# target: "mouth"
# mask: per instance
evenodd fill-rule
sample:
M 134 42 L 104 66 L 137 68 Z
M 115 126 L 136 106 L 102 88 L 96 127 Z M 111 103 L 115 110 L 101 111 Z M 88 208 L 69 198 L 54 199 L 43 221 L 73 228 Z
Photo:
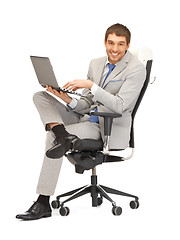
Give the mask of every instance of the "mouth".
M 117 57 L 119 54 L 120 53 L 115 53 L 111 52 L 111 54 L 113 57 Z

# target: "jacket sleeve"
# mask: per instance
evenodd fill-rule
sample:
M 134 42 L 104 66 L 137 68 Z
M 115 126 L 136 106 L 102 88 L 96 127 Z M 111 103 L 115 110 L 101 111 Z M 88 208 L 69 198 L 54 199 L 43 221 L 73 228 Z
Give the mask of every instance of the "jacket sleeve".
M 93 99 L 92 101 L 93 96 L 90 90 L 88 89 L 84 89 L 82 93 L 84 94 L 82 95 L 86 95 L 86 97 L 82 97 L 79 99 L 77 99 L 77 104 L 75 108 L 72 110 L 79 113 L 86 113 L 90 111 L 91 104 L 92 106 L 94 102 Z M 87 80 L 89 80 L 93 81 L 91 70 L 92 66 L 92 62 L 91 60 L 89 67 L 88 73 L 87 76 Z

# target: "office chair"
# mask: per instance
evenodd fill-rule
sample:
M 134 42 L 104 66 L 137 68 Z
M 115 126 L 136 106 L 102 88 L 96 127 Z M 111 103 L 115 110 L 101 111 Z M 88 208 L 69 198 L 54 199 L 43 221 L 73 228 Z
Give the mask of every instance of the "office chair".
M 124 161 L 129 159 L 133 156 L 135 144 L 134 143 L 134 121 L 135 115 L 143 97 L 149 82 L 152 63 L 152 54 L 151 50 L 147 48 L 133 50 L 132 53 L 138 57 L 142 61 L 146 67 L 146 78 L 135 106 L 132 112 L 132 122 L 130 136 L 129 147 L 133 150 L 129 157 L 122 157 L 110 155 L 111 150 L 109 148 L 109 139 L 111 132 L 113 118 L 121 117 L 121 114 L 112 113 L 96 112 L 90 113 L 104 118 L 104 144 L 102 140 L 82 139 L 80 146 L 75 150 L 66 154 L 69 161 L 75 165 L 75 171 L 82 174 L 84 170 L 88 170 L 92 169 L 91 184 L 76 189 L 60 195 L 55 198 L 57 199 L 51 202 L 52 208 L 57 209 L 59 208 L 59 213 L 63 216 L 67 216 L 70 212 L 69 208 L 64 206 L 64 204 L 72 200 L 89 193 L 91 194 L 92 202 L 92 206 L 95 207 L 100 206 L 103 202 L 103 197 L 112 203 L 112 213 L 115 215 L 121 215 L 122 211 L 122 207 L 116 206 L 116 204 L 107 193 L 114 194 L 134 198 L 130 203 L 130 207 L 133 209 L 137 209 L 139 206 L 139 199 L 137 196 L 119 191 L 102 185 L 98 185 L 97 183 L 96 166 L 103 163 L 112 162 L 119 162 Z M 68 197 L 67 199 L 61 202 L 59 200 L 64 197 Z

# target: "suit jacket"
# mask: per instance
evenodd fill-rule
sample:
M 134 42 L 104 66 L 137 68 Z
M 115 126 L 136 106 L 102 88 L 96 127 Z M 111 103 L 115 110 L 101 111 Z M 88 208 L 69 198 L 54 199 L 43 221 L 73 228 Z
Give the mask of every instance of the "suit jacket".
M 116 118 L 113 120 L 112 129 L 110 140 L 110 149 L 124 149 L 128 147 L 130 138 L 131 122 L 131 114 L 136 102 L 146 77 L 146 70 L 144 65 L 134 56 L 128 51 L 127 51 L 125 55 L 117 64 L 114 70 L 110 74 L 106 80 L 103 89 L 99 86 L 94 96 L 88 89 L 83 89 L 83 94 L 87 94 L 87 98 L 79 98 L 77 105 L 73 111 L 83 114 L 89 113 L 93 109 L 97 106 L 99 112 L 111 112 L 123 114 L 121 118 Z M 103 58 L 94 59 L 90 62 L 88 74 L 88 79 L 99 85 L 106 61 L 107 61 L 107 57 L 101 57 Z M 104 135 L 104 123 L 103 118 L 99 118 L 99 121 L 102 139 Z

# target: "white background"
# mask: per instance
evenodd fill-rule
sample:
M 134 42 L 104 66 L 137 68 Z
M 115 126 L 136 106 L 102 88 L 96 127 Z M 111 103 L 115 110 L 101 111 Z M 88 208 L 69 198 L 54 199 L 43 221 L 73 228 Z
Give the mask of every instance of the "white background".
M 7 0 L 0 3 L 0 87 L 1 153 L 0 186 L 1 195 L 0 200 L 1 226 L 0 236 L 4 239 L 33 239 L 44 238 L 89 239 L 93 238 L 116 239 L 128 240 L 133 239 L 147 240 L 158 239 L 179 239 L 180 235 L 178 230 L 180 197 L 179 190 L 179 106 L 179 69 L 179 41 L 179 3 L 175 0 L 168 1 L 154 0 L 149 1 L 139 0 L 118 1 L 114 0 L 109 1 L 57 0 L 15 0 Z M 123 215 L 114 217 L 111 212 L 111 204 L 105 200 L 103 205 L 98 208 L 92 208 L 90 196 L 86 196 L 67 204 L 71 211 L 69 217 L 61 217 L 55 210 L 52 218 L 31 222 L 22 222 L 15 219 L 15 215 L 23 212 L 29 208 L 37 197 L 35 192 L 43 157 L 45 133 L 36 110 L 32 102 L 33 93 L 42 89 L 38 84 L 29 56 L 34 55 L 46 56 L 50 57 L 58 80 L 61 86 L 67 81 L 79 78 L 86 78 L 89 63 L 92 58 L 106 55 L 103 43 L 105 30 L 111 25 L 118 22 L 124 24 L 131 30 L 132 34 L 131 48 L 144 47 L 149 47 L 153 50 L 154 60 L 151 78 L 156 77 L 156 82 L 149 87 L 136 117 L 135 130 L 136 151 L 134 157 L 129 161 L 121 163 L 105 164 L 97 168 L 99 179 L 99 183 L 138 195 L 140 199 L 140 207 L 136 210 L 130 209 L 129 204 L 130 199 L 114 196 L 113 198 L 123 209 Z M 56 192 L 58 194 L 89 183 L 91 171 L 81 175 L 76 174 L 72 165 L 65 158 Z

